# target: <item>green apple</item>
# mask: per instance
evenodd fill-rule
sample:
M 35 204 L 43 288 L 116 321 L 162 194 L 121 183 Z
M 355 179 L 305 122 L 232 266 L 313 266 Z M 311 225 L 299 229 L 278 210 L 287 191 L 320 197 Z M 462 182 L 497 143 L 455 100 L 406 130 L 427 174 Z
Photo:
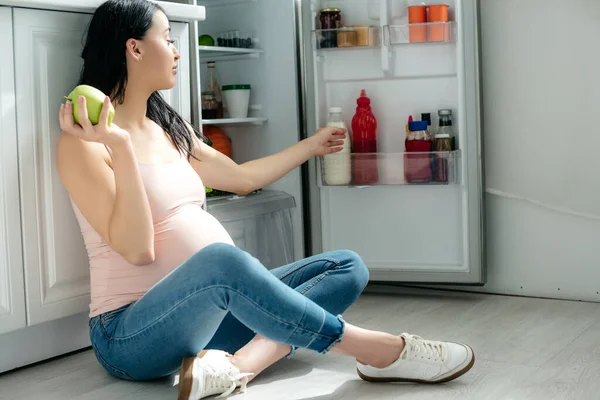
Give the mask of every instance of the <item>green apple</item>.
M 71 103 L 73 108 L 73 117 L 75 123 L 79 124 L 79 102 L 78 100 L 79 96 L 84 96 L 86 100 L 86 106 L 88 114 L 88 117 L 93 126 L 99 123 L 101 113 L 106 95 L 101 91 L 89 85 L 79 85 L 73 89 L 73 90 L 65 99 Z M 108 120 L 108 125 L 112 124 L 115 112 L 113 105 L 111 103 L 110 106 Z
M 199 37 L 198 44 L 201 46 L 214 46 L 215 42 L 213 37 L 209 35 L 205 34 Z

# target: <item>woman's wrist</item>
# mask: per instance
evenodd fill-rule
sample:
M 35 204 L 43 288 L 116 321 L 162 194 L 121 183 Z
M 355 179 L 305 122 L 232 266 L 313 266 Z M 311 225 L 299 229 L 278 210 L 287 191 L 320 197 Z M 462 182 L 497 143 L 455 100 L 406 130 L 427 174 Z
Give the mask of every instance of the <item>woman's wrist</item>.
M 131 140 L 128 138 L 124 140 L 114 144 L 108 145 L 113 158 L 133 157 L 135 160 L 135 154 Z
M 304 148 L 308 156 L 307 158 L 311 158 L 315 156 L 318 148 L 318 144 L 316 141 L 314 136 L 312 136 L 305 139 L 303 139 L 300 143 Z

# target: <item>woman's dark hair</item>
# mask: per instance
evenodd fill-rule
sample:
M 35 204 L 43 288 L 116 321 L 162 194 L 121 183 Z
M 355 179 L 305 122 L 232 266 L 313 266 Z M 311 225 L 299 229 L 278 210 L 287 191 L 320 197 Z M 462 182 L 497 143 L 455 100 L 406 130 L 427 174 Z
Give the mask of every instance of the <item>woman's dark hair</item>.
M 142 40 L 152 25 L 154 14 L 158 11 L 165 11 L 157 4 L 148 0 L 108 0 L 96 10 L 89 25 L 82 55 L 84 64 L 78 84 L 83 84 L 92 86 L 111 96 L 111 100 L 123 104 L 127 82 L 126 47 L 126 42 L 130 39 Z M 153 92 L 147 102 L 147 111 L 146 116 L 160 126 L 168 135 L 180 153 L 185 154 L 188 159 L 193 156 L 193 134 L 204 141 L 204 136 L 194 129 L 192 133 L 181 116 L 166 102 L 158 92 Z

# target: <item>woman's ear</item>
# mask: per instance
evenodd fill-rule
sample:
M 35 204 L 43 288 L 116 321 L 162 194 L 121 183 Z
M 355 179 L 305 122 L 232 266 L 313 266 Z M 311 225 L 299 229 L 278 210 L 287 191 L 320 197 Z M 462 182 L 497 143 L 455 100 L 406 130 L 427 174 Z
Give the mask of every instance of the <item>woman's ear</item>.
M 126 43 L 126 51 L 127 59 L 131 59 L 133 61 L 141 61 L 142 59 L 142 52 L 140 44 L 138 40 L 133 39 L 129 39 Z

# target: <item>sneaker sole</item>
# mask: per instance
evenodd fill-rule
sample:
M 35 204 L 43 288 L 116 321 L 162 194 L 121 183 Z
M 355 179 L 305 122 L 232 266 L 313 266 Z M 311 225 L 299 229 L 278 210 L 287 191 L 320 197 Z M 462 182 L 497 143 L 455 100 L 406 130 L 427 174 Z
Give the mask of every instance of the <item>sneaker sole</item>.
M 381 378 L 377 377 L 370 377 L 363 374 L 357 368 L 357 372 L 360 378 L 368 382 L 377 383 L 408 383 L 431 384 L 437 384 L 446 383 L 456 379 L 467 373 L 474 365 L 475 361 L 475 354 L 470 346 L 464 345 L 470 350 L 473 357 L 469 364 L 465 366 L 462 370 L 458 371 L 452 375 L 435 381 L 416 379 L 397 378 L 389 377 L 385 377 Z
M 191 357 L 183 359 L 180 371 L 180 376 L 178 388 L 178 400 L 189 400 L 191 393 L 193 382 L 193 367 L 194 361 L 196 357 Z M 202 351 L 196 356 L 202 358 L 206 353 L 206 351 Z

